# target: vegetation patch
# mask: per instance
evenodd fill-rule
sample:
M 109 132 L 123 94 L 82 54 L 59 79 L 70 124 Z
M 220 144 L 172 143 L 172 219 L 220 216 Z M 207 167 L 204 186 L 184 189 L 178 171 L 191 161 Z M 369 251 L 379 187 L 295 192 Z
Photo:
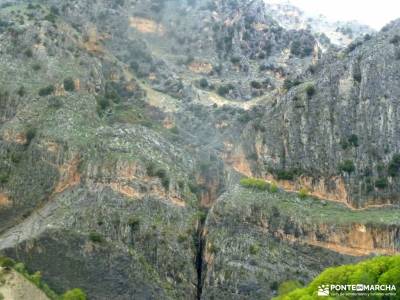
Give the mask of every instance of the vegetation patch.
M 318 276 L 305 288 L 297 288 L 293 290 L 294 285 L 289 287 L 291 288 L 279 290 L 279 296 L 273 299 L 278 300 L 318 299 L 317 298 L 318 287 L 325 284 L 336 285 L 350 284 L 351 285 L 363 284 L 367 285 L 374 284 L 400 286 L 400 256 L 396 256 L 377 257 L 357 264 L 328 268 Z M 353 299 L 353 297 L 349 297 L 341 296 L 340 299 Z M 380 297 L 379 297 L 373 299 L 383 299 L 385 298 Z
M 247 188 L 251 188 L 260 190 L 264 191 L 267 190 L 268 186 L 267 182 L 265 180 L 253 178 L 242 178 L 240 181 L 240 185 Z
M 43 97 L 45 96 L 52 95 L 50 94 L 54 93 L 55 89 L 54 85 L 50 85 L 46 87 L 40 89 L 38 94 Z
M 344 172 L 351 173 L 355 171 L 355 166 L 353 162 L 354 161 L 348 160 L 344 160 L 339 166 L 339 170 Z
M 218 87 L 217 92 L 220 96 L 224 97 L 225 96 L 232 90 L 233 90 L 234 86 L 231 84 L 224 84 L 226 85 L 222 85 Z
M 75 91 L 75 83 L 73 79 L 71 78 L 66 78 L 63 83 L 64 85 L 64 89 L 67 91 L 71 92 Z
M 298 195 L 301 199 L 304 199 L 308 197 L 309 193 L 308 189 L 304 187 L 303 187 L 299 190 Z
M 394 177 L 399 175 L 400 171 L 400 154 L 394 154 L 388 166 L 388 172 L 391 177 Z
M 163 186 L 166 190 L 169 190 L 170 180 L 168 173 L 168 171 L 160 166 L 152 162 L 150 162 L 147 166 L 146 168 L 148 176 L 161 178 L 160 179 Z
M 315 87 L 313 83 L 310 83 L 305 86 L 305 91 L 308 98 L 312 98 L 312 97 L 316 92 L 316 91 Z
M 16 263 L 13 259 L 6 257 L 0 256 L 0 267 L 7 269 L 12 269 L 20 274 L 42 291 L 46 294 L 49 299 L 54 300 L 86 300 L 87 296 L 83 290 L 77 288 L 67 291 L 61 296 L 52 290 L 47 284 L 42 281 L 42 277 L 41 272 L 38 271 L 33 274 L 30 274 L 23 263 Z
M 375 180 L 375 187 L 377 187 L 379 189 L 385 189 L 388 185 L 388 181 L 386 177 L 381 177 Z
M 90 242 L 91 241 L 95 243 L 100 243 L 104 241 L 104 239 L 102 235 L 96 232 L 90 232 L 89 235 Z

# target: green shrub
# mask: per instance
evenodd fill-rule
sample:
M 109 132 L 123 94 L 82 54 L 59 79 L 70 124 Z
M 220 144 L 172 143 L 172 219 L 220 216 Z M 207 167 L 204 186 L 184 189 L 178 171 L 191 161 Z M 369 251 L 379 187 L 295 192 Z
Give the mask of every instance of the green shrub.
M 287 78 L 284 80 L 283 87 L 286 91 L 288 91 L 293 87 L 300 85 L 302 82 L 297 79 L 292 80 Z
M 391 177 L 394 177 L 399 175 L 400 171 L 400 154 L 394 154 L 390 162 L 389 163 L 388 168 L 388 172 Z
M 328 268 L 318 276 L 306 287 L 293 290 L 292 288 L 284 288 L 279 290 L 279 296 L 273 299 L 276 300 L 287 300 L 310 299 L 320 299 L 316 295 L 319 286 L 327 284 L 333 285 L 356 284 L 385 284 L 400 286 L 400 255 L 394 256 L 382 256 L 363 261 L 357 264 Z M 345 300 L 350 299 L 354 299 L 354 297 L 346 297 L 344 296 L 339 298 Z M 381 297 L 377 297 L 376 299 L 381 299 Z M 394 297 L 393 299 L 398 299 L 398 297 Z
M 22 263 L 16 263 L 14 267 L 14 269 L 18 272 L 22 274 L 26 273 L 26 268 L 24 264 Z
M 256 89 L 260 89 L 262 88 L 262 84 L 260 82 L 256 81 L 251 81 L 250 84 L 252 88 Z
M 178 243 L 183 243 L 187 241 L 187 236 L 183 234 L 179 234 L 177 238 Z
M 349 136 L 348 141 L 353 147 L 357 147 L 359 146 L 359 142 L 358 137 L 356 134 L 353 134 Z
M 269 188 L 269 192 L 274 193 L 278 192 L 278 188 L 277 184 L 273 182 L 273 183 L 270 184 Z
M 353 162 L 354 161 L 348 160 L 346 160 L 340 164 L 339 167 L 340 170 L 348 173 L 351 173 L 355 171 L 355 166 Z
M 286 281 L 280 284 L 278 288 L 278 293 L 279 295 L 283 295 L 288 293 L 301 287 L 303 287 L 302 286 L 300 282 L 293 280 L 289 280 L 291 281 Z
M 350 144 L 348 141 L 348 139 L 341 139 L 340 144 L 343 150 L 345 150 L 349 148 Z
M 20 86 L 20 87 L 17 91 L 18 96 L 23 97 L 26 93 L 24 86 Z
M 35 128 L 28 128 L 26 132 L 26 143 L 28 146 L 35 137 L 36 135 L 36 131 L 37 132 Z
M 73 79 L 71 78 L 66 78 L 64 81 L 64 89 L 67 91 L 71 92 L 75 91 L 75 83 Z
M 103 242 L 103 239 L 102 235 L 96 232 L 90 232 L 89 234 L 89 238 L 92 242 L 96 243 L 100 243 Z
M 111 107 L 111 103 L 110 102 L 107 98 L 102 96 L 98 96 L 97 98 L 96 96 L 97 106 L 97 112 L 99 116 L 103 116 L 106 110 L 110 108 Z
M 134 216 L 129 218 L 128 223 L 129 226 L 133 231 L 137 231 L 140 227 L 140 219 Z
M 249 251 L 251 255 L 257 255 L 260 251 L 260 246 L 257 244 L 252 244 L 251 246 L 250 244 Z
M 6 184 L 9 180 L 9 174 L 4 172 L 5 173 L 0 173 L 0 184 Z
M 4 300 L 4 296 L 1 292 L 0 295 L 0 300 Z
M 157 177 L 161 179 L 161 182 L 164 188 L 167 190 L 169 189 L 170 181 L 169 174 L 168 176 L 168 171 L 152 162 L 150 162 L 147 166 L 146 168 L 147 172 L 148 175 L 152 177 Z
M 247 188 L 252 188 L 264 191 L 265 190 L 267 190 L 268 186 L 268 185 L 265 180 L 254 178 L 242 178 L 240 181 L 240 185 Z
M 33 51 L 31 49 L 27 49 L 26 51 L 25 49 L 25 55 L 29 58 L 31 58 L 33 55 Z
M 208 87 L 209 85 L 209 84 L 206 78 L 202 78 L 199 83 L 200 87 L 204 89 Z
M 44 17 L 44 20 L 49 21 L 47 22 L 55 23 L 57 18 L 56 15 L 55 15 L 51 13 L 50 13 Z
M 51 97 L 50 99 L 49 97 L 48 103 L 48 107 L 50 108 L 57 109 L 61 108 L 63 104 L 61 98 L 59 97 Z
M 278 170 L 275 172 L 277 179 L 282 180 L 292 180 L 294 179 L 296 175 L 296 171 L 294 170 Z
M 70 290 L 63 294 L 62 299 L 63 300 L 86 300 L 87 298 L 87 297 L 84 291 L 78 288 L 77 288 Z
M 377 187 L 379 189 L 384 189 L 388 186 L 388 182 L 387 178 L 383 177 L 381 177 L 375 180 L 375 187 Z
M 38 63 L 36 63 L 32 65 L 32 69 L 35 71 L 39 71 L 41 69 L 41 65 Z
M 304 199 L 308 197 L 309 193 L 308 189 L 304 187 L 303 187 L 299 190 L 298 195 L 301 199 Z
M 30 280 L 38 287 L 42 286 L 41 285 L 41 281 L 42 277 L 41 272 L 38 271 L 36 272 L 32 275 L 30 275 Z
M 13 259 L 6 257 L 0 257 L 0 266 L 4 268 L 11 268 L 15 266 L 15 261 Z
M 308 97 L 309 98 L 310 98 L 315 94 L 316 90 L 314 84 L 310 83 L 311 84 L 307 84 L 305 88 L 305 91 Z
M 55 91 L 55 87 L 53 85 L 49 85 L 49 86 L 42 88 L 39 90 L 39 96 L 46 96 L 50 95 Z
M 10 160 L 11 158 L 11 161 L 15 164 L 17 164 L 22 160 L 23 156 L 20 152 L 12 152 L 11 155 Z
M 343 150 L 345 150 L 352 146 L 353 147 L 358 147 L 359 145 L 359 140 L 357 135 L 356 134 L 352 134 L 347 138 L 342 139 L 340 143 Z
M 224 97 L 225 96 L 233 89 L 233 85 L 232 84 L 228 84 L 226 85 L 222 85 L 218 87 L 217 92 L 220 96 Z

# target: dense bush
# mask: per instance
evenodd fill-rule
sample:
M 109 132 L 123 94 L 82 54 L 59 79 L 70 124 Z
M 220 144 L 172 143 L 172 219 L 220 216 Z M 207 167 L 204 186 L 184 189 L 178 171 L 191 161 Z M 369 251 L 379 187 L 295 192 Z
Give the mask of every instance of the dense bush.
M 170 179 L 168 173 L 168 171 L 163 168 L 152 162 L 149 162 L 146 168 L 147 172 L 148 175 L 152 177 L 156 177 L 160 178 L 162 184 L 165 189 L 168 190 L 169 188 L 170 183 Z
M 305 88 L 305 91 L 308 97 L 309 98 L 310 98 L 315 94 L 316 90 L 314 84 L 310 83 L 311 84 L 307 84 Z
M 250 245 L 249 250 L 250 254 L 253 255 L 257 255 L 260 251 L 260 247 L 257 243 L 253 243 L 255 244 Z
M 90 232 L 89 234 L 89 238 L 92 242 L 96 243 L 100 243 L 103 242 L 103 239 L 102 235 L 96 232 Z
M 346 160 L 340 164 L 339 167 L 340 170 L 348 173 L 351 173 L 355 171 L 355 167 L 354 163 L 350 160 Z
M 269 187 L 269 191 L 272 193 L 274 193 L 278 192 L 278 188 L 277 184 L 273 182 L 274 183 L 271 183 Z
M 49 21 L 47 22 L 55 23 L 57 18 L 57 16 L 52 13 L 50 13 L 44 17 L 44 20 Z
M 280 180 L 293 180 L 297 174 L 295 170 L 278 170 L 276 171 L 275 172 L 276 178 Z
M 24 86 L 20 86 L 20 87 L 17 91 L 18 96 L 23 97 L 26 93 Z
M 388 172 L 391 177 L 394 177 L 399 175 L 400 171 L 400 154 L 394 154 L 390 162 L 389 163 L 388 168 Z
M 0 266 L 4 268 L 10 268 L 14 267 L 15 263 L 15 261 L 7 257 L 0 257 Z
M 384 284 L 400 286 L 400 255 L 395 256 L 386 256 L 378 257 L 352 265 L 344 265 L 344 266 L 328 268 L 317 277 L 305 288 L 299 288 L 291 291 L 290 287 L 288 294 L 284 289 L 280 292 L 278 297 L 274 298 L 276 300 L 288 300 L 311 299 L 320 299 L 317 296 L 318 287 L 327 284 L 333 285 L 354 284 Z M 339 298 L 345 300 L 350 299 L 354 299 L 354 297 L 348 297 L 342 296 Z M 387 299 L 383 297 L 377 297 L 373 299 Z M 398 296 L 392 299 L 399 299 Z
M 61 296 L 54 292 L 46 283 L 42 281 L 42 275 L 40 271 L 35 272 L 34 274 L 30 274 L 23 263 L 17 263 L 13 260 L 9 258 L 0 256 L 0 266 L 14 269 L 15 271 L 19 273 L 47 295 L 48 299 L 55 300 L 86 300 L 86 295 L 81 290 L 81 293 L 70 293 L 76 296 L 81 295 L 85 295 L 85 298 L 79 297 L 64 298 L 64 296 Z M 66 293 L 65 295 L 69 292 Z
M 265 180 L 253 178 L 242 178 L 240 181 L 240 185 L 247 188 L 252 188 L 260 190 L 267 190 L 268 186 L 267 182 Z
M 41 69 L 41 65 L 38 63 L 36 63 L 32 65 L 32 69 L 35 71 L 39 71 Z
M 250 84 L 252 88 L 256 89 L 260 89 L 262 88 L 262 84 L 260 82 L 256 81 L 251 81 L 251 82 Z
M 64 81 L 64 89 L 67 91 L 71 92 L 75 90 L 75 84 L 73 79 L 71 78 L 66 78 Z
M 200 87 L 204 89 L 207 88 L 208 88 L 209 84 L 206 78 L 202 78 L 199 83 Z
M 354 147 L 358 147 L 359 145 L 358 136 L 355 134 L 353 134 L 349 136 L 348 140 L 350 144 Z
M 97 110 L 99 115 L 101 116 L 104 112 L 104 111 L 108 109 L 111 105 L 110 101 L 106 98 L 101 96 L 98 96 L 96 100 L 97 100 Z
M 293 291 L 297 289 L 302 287 L 301 283 L 297 281 L 293 280 L 288 280 L 290 281 L 286 281 L 280 284 L 278 288 L 278 293 L 279 295 L 283 295 Z
M 49 86 L 42 88 L 39 90 L 39 96 L 46 96 L 50 95 L 55 91 L 55 87 L 53 85 L 49 85 Z
M 379 188 L 380 189 L 384 189 L 388 186 L 388 182 L 387 178 L 383 177 L 376 179 L 375 182 L 375 187 Z
M 313 44 L 310 43 L 310 40 L 307 44 L 305 41 L 301 42 L 299 41 L 301 40 L 296 40 L 291 43 L 290 51 L 291 53 L 292 54 L 299 57 L 305 57 L 311 55 L 313 51 Z
M 31 58 L 33 55 L 33 51 L 31 49 L 27 49 L 26 51 L 25 49 L 25 55 L 29 58 Z
M 140 219 L 138 217 L 134 217 L 134 216 L 129 218 L 128 223 L 129 227 L 134 231 L 138 230 L 140 227 Z
M 225 84 L 227 85 L 222 85 L 218 87 L 217 92 L 219 95 L 224 97 L 225 96 L 234 88 L 232 84 Z
M 284 81 L 283 86 L 283 88 L 287 91 L 288 91 L 293 87 L 297 86 L 302 83 L 301 81 L 297 79 L 292 79 L 294 80 L 286 78 Z
M 304 199 L 308 197 L 309 192 L 307 188 L 303 187 L 299 190 L 298 195 L 301 199 Z
M 0 184 L 6 184 L 9 180 L 9 174 L 5 172 L 3 173 L 4 172 L 0 172 Z
M 63 300 L 86 300 L 87 298 L 86 294 L 80 289 L 79 288 L 75 288 L 75 289 L 70 290 L 63 294 L 62 299 Z
M 31 127 L 32 128 L 28 128 L 28 130 L 26 132 L 26 143 L 28 146 L 35 137 L 36 135 L 36 129 Z

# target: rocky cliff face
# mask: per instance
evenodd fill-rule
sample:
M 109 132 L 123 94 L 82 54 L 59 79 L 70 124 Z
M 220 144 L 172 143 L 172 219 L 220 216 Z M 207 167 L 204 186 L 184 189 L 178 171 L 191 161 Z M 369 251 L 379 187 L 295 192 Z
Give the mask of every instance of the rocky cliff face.
M 396 125 L 398 89 L 396 81 L 398 77 L 396 65 L 398 61 L 396 57 L 397 47 L 396 38 L 399 27 L 397 23 L 393 23 L 378 36 L 359 45 L 350 47 L 338 54 L 328 54 L 316 64 L 314 74 L 304 78 L 303 83 L 293 88 L 268 109 L 261 121 L 263 127 L 273 129 L 264 135 L 265 142 L 261 148 L 261 153 L 257 153 L 266 169 L 276 173 L 277 179 L 294 179 L 325 197 L 329 194 L 334 194 L 355 207 L 378 204 L 397 203 L 397 154 L 399 149 Z
M 348 22 L 332 21 L 322 15 L 312 15 L 303 11 L 294 5 L 289 1 L 284 2 L 271 0 L 273 1 L 266 1 L 267 12 L 283 27 L 287 29 L 292 29 L 296 30 L 301 29 L 310 30 L 317 38 L 321 47 L 324 48 L 331 43 L 340 47 L 345 47 L 353 41 L 367 34 L 373 34 L 374 30 L 368 26 L 359 23 L 355 21 Z
M 306 282 L 325 267 L 353 261 L 374 253 L 390 254 L 399 252 L 398 195 L 399 149 L 397 131 L 398 62 L 399 26 L 396 21 L 376 36 L 340 50 L 321 51 L 317 36 L 310 30 L 286 30 L 269 14 L 263 1 L 122 1 L 63 1 L 50 0 L 31 3 L 20 1 L 0 6 L 0 41 L 0 251 L 25 263 L 29 269 L 41 271 L 46 282 L 59 293 L 77 287 L 84 289 L 91 299 L 239 299 L 270 298 L 282 281 L 296 278 Z M 257 192 L 237 187 L 241 176 L 253 176 L 276 182 L 282 189 L 276 194 Z M 293 193 L 304 187 L 320 199 L 300 199 Z

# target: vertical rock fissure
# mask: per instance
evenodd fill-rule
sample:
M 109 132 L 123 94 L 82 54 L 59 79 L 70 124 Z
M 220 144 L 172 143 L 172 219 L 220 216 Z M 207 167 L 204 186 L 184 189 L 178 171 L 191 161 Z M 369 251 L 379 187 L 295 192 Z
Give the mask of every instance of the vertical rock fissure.
M 197 224 L 197 230 L 195 236 L 195 240 L 196 254 L 195 263 L 197 275 L 197 300 L 200 300 L 202 296 L 203 288 L 204 277 L 204 273 L 206 266 L 204 263 L 204 254 L 205 240 L 204 235 L 205 233 L 204 228 L 207 214 L 208 210 L 204 210 L 200 215 Z

